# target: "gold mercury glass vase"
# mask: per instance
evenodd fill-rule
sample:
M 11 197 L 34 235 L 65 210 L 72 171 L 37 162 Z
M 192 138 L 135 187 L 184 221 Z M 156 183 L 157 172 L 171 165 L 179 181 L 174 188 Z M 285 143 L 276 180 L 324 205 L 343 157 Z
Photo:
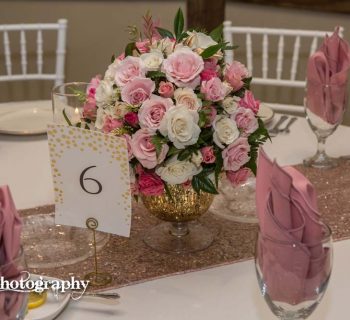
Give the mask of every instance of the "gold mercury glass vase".
M 155 250 L 162 252 L 169 252 L 180 253 L 193 252 L 205 249 L 210 246 L 213 240 L 213 235 L 210 230 L 195 220 L 205 213 L 209 208 L 213 201 L 215 195 L 203 192 L 196 193 L 192 187 L 185 187 L 182 185 L 168 185 L 169 192 L 171 197 L 166 193 L 159 196 L 143 196 L 141 197 L 145 207 L 151 214 L 164 221 L 153 228 L 147 233 L 144 239 L 145 243 Z

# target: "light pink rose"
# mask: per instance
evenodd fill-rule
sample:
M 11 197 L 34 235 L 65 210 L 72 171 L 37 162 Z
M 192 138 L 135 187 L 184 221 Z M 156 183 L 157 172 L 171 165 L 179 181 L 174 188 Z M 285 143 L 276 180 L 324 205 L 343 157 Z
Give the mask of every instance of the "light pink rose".
M 96 120 L 97 111 L 97 107 L 96 102 L 94 98 L 89 96 L 83 107 L 83 117 L 94 121 Z
M 126 113 L 124 117 L 124 121 L 128 124 L 133 127 L 137 127 L 138 123 L 139 123 L 138 114 L 134 112 L 129 112 L 127 113 Z
M 201 85 L 201 93 L 205 94 L 205 99 L 208 100 L 216 102 L 217 101 L 223 100 L 228 92 L 227 87 L 225 87 L 223 83 L 218 77 L 214 77 L 207 81 L 203 81 Z
M 121 128 L 123 126 L 123 122 L 121 120 L 117 119 L 114 118 L 110 116 L 106 116 L 104 120 L 104 124 L 103 125 L 102 130 L 104 133 L 108 133 L 117 128 Z
M 260 106 L 260 102 L 259 100 L 255 100 L 254 96 L 252 92 L 246 89 L 244 97 L 241 99 L 240 100 L 238 104 L 241 108 L 242 107 L 250 109 L 256 114 L 258 113 Z
M 176 50 L 165 59 L 162 66 L 162 71 L 165 72 L 166 76 L 168 80 L 174 83 L 179 87 L 189 87 L 193 89 L 200 84 L 200 78 L 199 76 L 202 71 L 204 67 L 204 62 L 201 56 L 195 53 L 189 48 L 184 47 Z
M 250 169 L 245 167 L 244 167 L 236 171 L 226 171 L 226 176 L 230 182 L 232 186 L 236 187 L 246 182 L 248 178 L 250 173 Z
M 131 143 L 131 136 L 129 134 L 125 134 L 120 137 L 126 138 L 125 139 L 127 144 L 128 154 L 128 159 L 129 161 L 134 157 L 132 152 Z
M 128 56 L 118 64 L 115 69 L 115 79 L 114 77 L 115 82 L 118 86 L 122 87 L 129 83 L 132 80 L 137 77 L 144 77 L 145 75 L 145 70 L 142 66 L 141 59 L 138 57 Z
M 174 88 L 172 84 L 173 83 L 161 81 L 159 85 L 158 93 L 163 97 L 166 98 L 171 98 L 173 96 L 174 92 Z
M 170 147 L 166 144 L 163 144 L 162 149 L 157 158 L 156 148 L 152 142 L 152 138 L 155 134 L 155 132 L 151 130 L 146 128 L 142 128 L 135 133 L 132 137 L 131 145 L 134 156 L 139 160 L 143 167 L 150 169 L 154 168 L 159 163 L 163 162 Z
M 138 117 L 139 115 L 140 126 L 143 128 L 148 128 L 155 131 L 159 128 L 161 120 L 162 120 L 167 110 L 174 106 L 173 101 L 168 98 L 163 98 L 156 95 L 152 95 L 148 100 L 144 101 L 142 105 L 139 110 Z
M 101 80 L 101 75 L 97 75 L 91 79 L 90 82 L 90 83 L 87 88 L 87 92 L 88 98 L 95 98 L 96 89 L 98 86 Z
M 149 172 L 142 172 L 139 177 L 138 184 L 140 193 L 146 196 L 153 196 L 162 195 L 164 191 L 164 184 L 160 177 L 155 173 Z
M 122 88 L 121 95 L 121 97 L 123 101 L 133 105 L 137 105 L 140 104 L 149 98 L 154 90 L 155 90 L 155 83 L 150 79 L 146 78 L 136 77 L 126 85 Z
M 224 149 L 222 153 L 223 159 L 223 165 L 225 170 L 236 171 L 240 169 L 244 164 L 248 162 L 250 158 L 248 154 L 250 150 L 250 146 L 247 138 L 242 137 L 237 139 L 225 149 Z
M 231 115 L 231 119 L 235 121 L 239 129 L 242 129 L 244 135 L 248 135 L 252 133 L 258 129 L 258 122 L 253 111 L 251 109 L 247 109 L 242 107 L 240 107 L 235 113 Z
M 206 106 L 201 109 L 203 110 L 208 110 L 207 116 L 207 120 L 205 126 L 203 127 L 211 127 L 216 117 L 217 113 L 217 111 L 215 107 L 213 106 Z
M 202 148 L 201 147 L 201 151 L 200 149 L 203 158 L 203 162 L 207 164 L 214 163 L 216 160 L 215 153 L 214 155 L 214 150 L 212 146 L 207 146 Z
M 248 77 L 248 71 L 246 67 L 241 63 L 237 61 L 233 61 L 233 63 L 226 66 L 224 77 L 226 81 L 230 84 L 233 89 L 234 92 L 237 91 L 243 87 L 244 83 L 242 80 Z

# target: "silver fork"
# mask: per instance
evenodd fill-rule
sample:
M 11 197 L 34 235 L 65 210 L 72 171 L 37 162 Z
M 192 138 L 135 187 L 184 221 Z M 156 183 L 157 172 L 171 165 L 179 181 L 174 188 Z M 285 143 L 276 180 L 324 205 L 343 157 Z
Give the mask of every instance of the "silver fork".
M 297 120 L 297 117 L 292 117 L 287 124 L 285 128 L 279 130 L 279 133 L 287 134 L 291 132 L 290 131 L 289 129 L 293 123 Z
M 279 128 L 283 123 L 284 122 L 288 119 L 288 116 L 284 115 L 282 115 L 278 121 L 272 129 L 270 130 L 269 131 L 270 136 L 275 136 L 280 132 Z

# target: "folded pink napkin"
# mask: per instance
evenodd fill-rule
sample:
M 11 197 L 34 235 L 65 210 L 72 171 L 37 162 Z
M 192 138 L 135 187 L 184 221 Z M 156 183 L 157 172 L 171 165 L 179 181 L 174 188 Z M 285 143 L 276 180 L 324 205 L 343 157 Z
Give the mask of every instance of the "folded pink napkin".
M 20 244 L 21 222 L 20 218 L 16 209 L 8 186 L 2 186 L 0 189 L 0 276 L 8 280 L 14 280 L 19 278 L 20 274 L 20 268 L 12 261 L 18 257 L 20 250 Z M 5 291 L 0 293 L 0 320 L 6 320 L 15 319 L 23 301 L 23 294 L 14 292 L 9 292 Z
M 296 304 L 311 298 L 315 295 L 315 288 L 324 281 L 327 274 L 327 261 L 330 257 L 320 242 L 324 234 L 324 226 L 321 222 L 317 207 L 316 195 L 313 186 L 302 174 L 292 167 L 280 167 L 277 163 L 270 160 L 261 148 L 259 157 L 256 184 L 256 204 L 261 236 L 259 243 L 259 262 L 270 297 L 274 300 L 292 304 Z
M 338 27 L 331 37 L 326 36 L 322 45 L 309 59 L 307 69 L 307 91 L 306 95 L 308 108 L 325 121 L 331 124 L 337 124 L 341 121 L 346 105 L 348 75 L 350 67 L 350 47 L 348 42 L 338 36 L 339 29 Z

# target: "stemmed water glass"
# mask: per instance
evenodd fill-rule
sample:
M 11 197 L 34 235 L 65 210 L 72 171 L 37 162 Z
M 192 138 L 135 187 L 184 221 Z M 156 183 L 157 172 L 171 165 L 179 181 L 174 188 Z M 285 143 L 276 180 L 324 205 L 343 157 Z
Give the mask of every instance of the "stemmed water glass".
M 257 242 L 255 260 L 256 273 L 260 290 L 266 302 L 271 310 L 279 319 L 286 320 L 290 320 L 307 319 L 316 308 L 324 295 L 330 278 L 332 266 L 332 243 L 331 232 L 328 226 L 324 225 L 322 241 L 313 243 L 308 246 L 302 246 L 299 244 L 279 241 L 266 237 L 259 231 Z M 318 252 L 319 256 L 315 259 L 311 259 L 307 252 Z
M 346 85 L 340 85 L 329 84 L 325 85 L 319 85 L 308 89 L 311 93 L 307 94 L 304 100 L 306 118 L 313 132 L 317 136 L 318 145 L 316 154 L 310 158 L 304 160 L 304 165 L 319 168 L 329 168 L 336 167 L 338 163 L 337 159 L 331 157 L 326 153 L 325 148 L 326 139 L 334 132 L 342 121 L 345 108 L 347 101 L 347 94 Z

